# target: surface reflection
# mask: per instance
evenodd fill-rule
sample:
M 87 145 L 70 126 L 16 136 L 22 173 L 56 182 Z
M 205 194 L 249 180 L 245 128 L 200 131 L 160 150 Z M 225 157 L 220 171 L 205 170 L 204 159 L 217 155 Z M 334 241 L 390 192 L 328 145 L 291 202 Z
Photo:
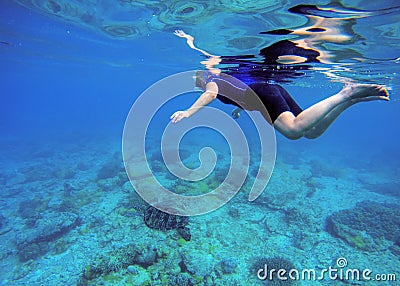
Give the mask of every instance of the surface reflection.
M 171 32 L 176 29 L 182 29 L 196 35 L 206 48 L 219 54 L 230 55 L 219 58 L 220 68 L 234 72 L 235 68 L 249 69 L 252 77 L 260 77 L 260 71 L 270 71 L 270 76 L 263 79 L 285 82 L 304 75 L 309 70 L 324 70 L 332 77 L 340 78 L 343 74 L 363 77 L 363 79 L 370 80 L 372 74 L 375 79 L 393 78 L 397 70 L 395 59 L 399 57 L 397 53 L 399 36 L 398 21 L 400 7 L 383 7 L 391 3 L 362 3 L 363 7 L 375 7 L 375 10 L 347 8 L 342 1 L 334 1 L 326 6 L 316 5 L 296 5 L 290 0 L 273 1 L 269 0 L 241 0 L 229 1 L 221 0 L 203 1 L 197 0 L 188 2 L 181 0 L 163 1 L 141 0 L 121 0 L 117 1 L 105 0 L 74 1 L 58 0 L 13 0 L 17 3 L 27 8 L 89 30 L 103 36 L 101 40 L 109 43 L 109 39 L 126 40 L 149 38 L 159 32 Z M 381 75 L 374 71 L 378 69 L 377 63 L 385 65 L 386 75 Z M 2 38 L 0 46 L 4 48 L 14 39 Z M 357 72 L 352 72 L 354 64 L 371 67 L 366 70 L 357 65 Z
M 323 8 L 313 5 L 299 5 L 288 9 L 292 13 L 300 14 L 307 18 L 307 23 L 297 28 L 271 30 L 262 32 L 259 34 L 283 36 L 292 38 L 280 40 L 260 50 L 258 55 L 223 56 L 217 58 L 211 58 L 202 62 L 211 71 L 218 63 L 221 71 L 230 73 L 247 83 L 262 81 L 287 82 L 294 78 L 305 75 L 307 70 L 316 70 L 321 71 L 331 78 L 340 81 L 348 81 L 348 75 L 352 73 L 352 63 L 367 63 L 371 60 L 355 49 L 350 47 L 354 44 L 365 45 L 365 38 L 356 32 L 354 27 L 357 23 L 357 19 L 389 13 L 396 12 L 398 8 L 385 9 L 380 11 L 366 11 L 323 7 Z M 394 63 L 397 59 L 389 59 Z

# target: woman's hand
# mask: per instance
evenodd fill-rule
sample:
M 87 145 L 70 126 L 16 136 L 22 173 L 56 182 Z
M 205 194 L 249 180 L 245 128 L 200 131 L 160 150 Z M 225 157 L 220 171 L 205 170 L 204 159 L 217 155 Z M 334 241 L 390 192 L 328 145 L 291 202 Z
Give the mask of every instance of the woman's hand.
M 176 123 L 180 121 L 184 118 L 188 118 L 190 115 L 188 111 L 178 111 L 174 113 L 170 118 L 172 123 Z
M 174 35 L 179 36 L 177 37 L 185 38 L 189 40 L 191 40 L 195 39 L 191 36 L 187 34 L 182 30 L 175 30 L 174 33 Z

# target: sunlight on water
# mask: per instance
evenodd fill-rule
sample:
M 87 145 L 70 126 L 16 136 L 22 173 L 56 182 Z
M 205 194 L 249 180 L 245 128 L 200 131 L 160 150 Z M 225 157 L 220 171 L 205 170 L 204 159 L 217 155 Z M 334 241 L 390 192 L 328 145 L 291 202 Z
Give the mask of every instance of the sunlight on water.
M 287 38 L 301 49 L 317 51 L 318 55 L 313 59 L 308 59 L 303 54 L 298 55 L 293 51 L 282 49 L 274 64 L 280 64 L 279 68 L 264 63 L 263 67 L 271 71 L 295 69 L 303 63 L 314 63 L 306 70 L 316 70 L 325 74 L 332 80 L 343 81 L 348 78 L 360 81 L 393 85 L 396 80 L 399 55 L 395 53 L 400 37 L 398 24 L 399 7 L 389 1 L 375 4 L 351 1 L 336 2 L 328 5 L 325 1 L 317 1 L 316 5 L 299 5 L 294 1 L 227 1 L 223 0 L 207 1 L 193 1 L 189 4 L 185 1 L 154 1 L 138 0 L 102 1 L 16 0 L 19 4 L 39 12 L 112 38 L 121 40 L 139 39 L 158 32 L 170 33 L 177 28 L 186 30 L 198 37 L 199 43 L 206 48 L 222 55 L 253 55 L 258 58 L 258 50 Z M 130 67 L 117 59 L 109 65 Z M 260 63 L 252 60 L 251 64 Z

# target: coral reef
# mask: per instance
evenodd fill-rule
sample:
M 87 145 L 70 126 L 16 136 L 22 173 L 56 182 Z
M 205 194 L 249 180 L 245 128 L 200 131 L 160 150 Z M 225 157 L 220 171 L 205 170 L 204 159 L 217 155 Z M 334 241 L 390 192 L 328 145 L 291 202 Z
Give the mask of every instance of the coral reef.
M 62 213 L 46 213 L 36 220 L 33 226 L 24 230 L 23 232 L 19 232 L 16 237 L 16 244 L 18 252 L 18 256 L 21 262 L 36 258 L 46 253 L 50 248 L 49 243 L 59 238 L 67 233 L 72 229 L 79 225 L 80 219 L 75 213 L 60 212 Z
M 7 223 L 7 219 L 1 214 L 0 215 L 0 230 L 4 227 L 5 227 Z
M 290 207 L 284 210 L 285 218 L 286 222 L 290 225 L 295 225 L 300 228 L 303 229 L 309 229 L 313 228 L 313 222 L 308 213 L 298 207 Z
M 121 158 L 112 155 L 113 149 L 120 149 L 119 137 L 113 147 L 96 140 L 91 149 L 80 141 L 72 144 L 75 153 L 55 149 L 55 158 L 40 158 L 29 164 L 23 157 L 21 162 L 2 161 L 3 196 L 0 202 L 0 260 L 2 267 L 0 285 L 76 285 L 79 280 L 79 285 L 204 285 L 278 285 L 305 284 L 326 285 L 327 281 L 310 282 L 269 280 L 259 281 L 256 272 L 264 267 L 289 269 L 294 266 L 319 269 L 334 264 L 338 255 L 345 255 L 351 268 L 372 266 L 383 273 L 394 273 L 399 269 L 400 243 L 398 205 L 364 202 L 351 209 L 361 196 L 371 200 L 397 202 L 396 189 L 397 177 L 384 174 L 378 178 L 371 178 L 369 187 L 357 177 L 361 170 L 349 169 L 338 179 L 333 170 L 326 167 L 315 176 L 310 172 L 309 159 L 317 157 L 315 151 L 293 152 L 285 164 L 279 161 L 271 181 L 263 195 L 254 202 L 248 202 L 247 197 L 257 174 L 257 159 L 238 194 L 223 207 L 205 215 L 190 217 L 189 225 L 172 216 L 154 216 L 151 225 L 166 221 L 168 225 L 157 227 L 168 231 L 149 229 L 143 221 L 143 214 L 148 206 L 133 188 L 120 167 Z M 166 172 L 163 163 L 157 159 L 148 162 L 162 184 L 181 194 L 201 194 L 210 191 L 220 184 L 229 169 L 229 158 L 218 155 L 218 162 L 214 171 L 202 181 L 186 182 Z M 186 151 L 181 154 L 187 166 L 197 167 L 199 154 Z M 189 226 L 193 235 L 190 242 L 177 234 L 177 229 L 182 230 Z M 324 230 L 324 219 L 329 215 L 330 234 Z M 139 167 L 132 173 L 140 179 L 142 174 Z M 149 152 L 156 158 L 157 150 L 150 145 Z M 183 8 L 189 15 L 192 9 L 183 3 Z M 20 180 L 25 176 L 21 169 L 29 175 L 28 180 Z M 367 169 L 364 176 L 374 177 Z M 144 184 L 144 190 L 151 190 L 151 186 Z M 131 1 L 143 3 L 150 0 Z M 204 138 L 197 137 L 201 144 Z M 73 176 L 71 170 L 77 170 Z
M 119 210 L 121 214 L 122 215 L 126 216 L 137 215 L 141 215 L 145 211 L 148 206 L 148 204 L 139 196 L 137 192 L 130 190 L 126 198 L 122 200 L 118 203 Z M 128 181 L 124 186 L 124 188 L 132 188 L 129 182 Z M 127 186 L 125 187 L 125 185 L 129 185 Z
M 26 219 L 36 220 L 40 215 L 40 213 L 46 210 L 48 199 L 44 199 L 40 197 L 35 198 L 33 199 L 20 202 L 17 213 L 21 218 Z
M 364 187 L 368 189 L 369 191 L 381 194 L 395 197 L 399 198 L 400 196 L 399 184 L 398 182 L 384 183 L 370 183 L 364 182 Z
M 167 285 L 185 286 L 190 286 L 195 285 L 195 282 L 193 278 L 187 273 L 179 273 L 179 274 L 175 276 L 171 276 L 169 279 L 169 284 Z
M 80 220 L 77 214 L 71 213 L 63 212 L 61 213 L 46 213 L 41 216 L 35 223 L 33 228 L 27 229 L 17 235 L 17 244 L 28 244 L 32 243 L 49 241 L 54 240 L 63 235 L 79 224 Z
M 240 219 L 240 212 L 238 208 L 233 207 L 229 207 L 228 211 L 228 215 L 235 219 Z
M 107 162 L 103 165 L 101 167 L 98 171 L 97 174 L 97 180 L 106 179 L 114 177 L 118 175 L 118 174 L 122 169 L 121 162 L 117 160 L 112 160 Z
M 181 272 L 186 272 L 194 276 L 199 277 L 206 277 L 212 273 L 215 266 L 215 262 L 212 256 L 204 256 L 202 251 L 193 249 L 189 252 L 181 252 L 181 260 L 179 264 L 180 268 L 181 268 Z
M 105 276 L 113 272 L 116 272 L 130 267 L 130 271 L 135 272 L 134 264 L 146 268 L 156 263 L 159 258 L 163 257 L 163 254 L 155 247 L 151 245 L 143 245 L 139 246 L 134 244 L 129 244 L 99 257 L 83 268 L 80 279 L 79 285 L 86 285 L 88 281 L 95 279 L 101 276 Z
M 238 263 L 236 259 L 232 257 L 228 257 L 230 258 L 225 258 L 221 261 L 220 266 L 221 264 L 221 269 L 223 274 L 230 274 L 235 272 L 238 265 Z
M 319 177 L 326 176 L 334 178 L 340 178 L 344 173 L 344 171 L 340 168 L 330 162 L 323 161 L 319 160 L 310 160 L 309 164 L 311 168 L 311 173 L 312 173 L 314 177 Z
M 389 245 L 394 243 L 400 234 L 398 226 L 400 223 L 400 209 L 398 205 L 392 204 L 386 204 L 368 201 L 364 201 L 359 203 L 352 209 L 341 210 L 333 214 L 327 218 L 326 227 L 327 231 L 334 236 L 342 239 L 350 245 L 356 248 L 367 251 L 377 251 L 387 249 Z

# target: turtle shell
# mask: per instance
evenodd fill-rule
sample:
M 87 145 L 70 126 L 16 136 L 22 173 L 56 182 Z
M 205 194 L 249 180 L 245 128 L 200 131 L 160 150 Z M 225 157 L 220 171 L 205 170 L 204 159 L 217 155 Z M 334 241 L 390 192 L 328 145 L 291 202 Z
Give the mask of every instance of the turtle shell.
M 148 206 L 144 213 L 144 221 L 147 226 L 154 229 L 163 230 L 169 230 L 183 228 L 188 224 L 188 217 L 175 215 L 166 213 L 152 206 Z

